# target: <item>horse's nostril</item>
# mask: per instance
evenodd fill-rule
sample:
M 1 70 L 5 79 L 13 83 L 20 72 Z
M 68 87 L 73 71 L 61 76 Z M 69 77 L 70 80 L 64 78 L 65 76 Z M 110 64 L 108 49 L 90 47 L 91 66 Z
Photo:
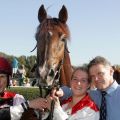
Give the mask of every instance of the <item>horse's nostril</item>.
M 54 70 L 52 68 L 49 73 L 49 76 L 53 77 L 54 75 Z

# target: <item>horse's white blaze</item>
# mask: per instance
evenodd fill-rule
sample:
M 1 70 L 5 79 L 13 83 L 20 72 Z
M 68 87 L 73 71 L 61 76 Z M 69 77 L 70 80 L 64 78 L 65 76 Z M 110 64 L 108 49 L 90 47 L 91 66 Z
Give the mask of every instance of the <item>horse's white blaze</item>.
M 40 66 L 39 69 L 40 76 L 41 76 L 44 80 L 48 72 L 48 68 L 46 66 L 46 60 L 43 65 L 44 66 Z

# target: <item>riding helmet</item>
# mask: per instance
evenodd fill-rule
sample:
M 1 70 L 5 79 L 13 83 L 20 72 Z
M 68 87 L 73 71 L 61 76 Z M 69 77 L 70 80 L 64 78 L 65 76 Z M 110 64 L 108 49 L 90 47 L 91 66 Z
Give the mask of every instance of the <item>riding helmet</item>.
M 11 65 L 7 59 L 3 57 L 0 57 L 0 73 L 2 73 L 12 76 L 12 69 Z

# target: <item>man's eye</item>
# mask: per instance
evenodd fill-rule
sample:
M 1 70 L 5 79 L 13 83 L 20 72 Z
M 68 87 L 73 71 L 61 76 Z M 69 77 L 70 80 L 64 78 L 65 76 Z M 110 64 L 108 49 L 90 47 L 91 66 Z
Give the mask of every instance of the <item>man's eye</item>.
M 104 72 L 99 72 L 98 74 L 99 76 L 103 76 L 104 74 Z
M 83 80 L 81 81 L 83 82 L 87 82 L 87 80 L 85 79 Z
M 78 80 L 76 79 L 72 79 L 76 81 Z

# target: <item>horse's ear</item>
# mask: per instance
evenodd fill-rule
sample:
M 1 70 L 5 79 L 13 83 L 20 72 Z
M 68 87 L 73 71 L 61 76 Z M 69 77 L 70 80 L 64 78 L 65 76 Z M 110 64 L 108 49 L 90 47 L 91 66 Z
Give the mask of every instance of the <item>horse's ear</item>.
M 38 18 L 39 22 L 41 22 L 45 19 L 47 18 L 47 14 L 45 9 L 43 4 L 42 6 L 41 4 L 41 8 L 40 6 L 38 13 Z
M 59 17 L 60 21 L 63 21 L 61 22 L 66 23 L 67 19 L 68 19 L 68 15 L 66 7 L 63 5 L 59 13 Z

